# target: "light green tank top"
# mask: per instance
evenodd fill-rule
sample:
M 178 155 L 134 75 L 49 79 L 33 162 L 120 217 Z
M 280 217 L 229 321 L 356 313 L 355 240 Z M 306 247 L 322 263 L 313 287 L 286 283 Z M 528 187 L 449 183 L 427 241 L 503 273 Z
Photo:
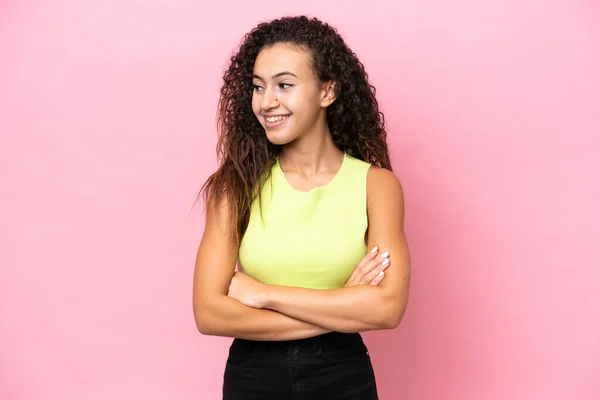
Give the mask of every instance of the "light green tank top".
M 367 217 L 367 196 L 366 192 L 367 172 L 371 165 L 345 153 L 340 170 L 328 184 L 306 192 L 294 189 L 287 180 L 277 159 L 270 177 L 262 188 L 262 219 L 257 198 L 252 204 L 248 228 L 242 239 L 239 251 L 239 270 L 267 284 L 322 289 L 342 288 L 358 263 L 366 253 L 365 236 L 368 224 Z

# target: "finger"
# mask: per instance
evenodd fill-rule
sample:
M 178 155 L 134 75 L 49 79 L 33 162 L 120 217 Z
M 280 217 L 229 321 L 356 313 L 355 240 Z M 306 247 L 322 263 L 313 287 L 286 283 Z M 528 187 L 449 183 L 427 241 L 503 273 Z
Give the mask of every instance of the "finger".
M 357 274 L 354 279 L 354 284 L 358 284 L 369 283 L 372 279 L 372 277 L 368 279 L 365 277 L 370 273 L 371 273 L 378 268 L 384 260 L 388 258 L 389 253 L 385 252 L 378 257 L 372 260 L 364 266 L 357 271 Z M 375 272 L 378 273 L 379 271 Z
M 378 275 L 372 280 L 370 284 L 375 286 L 379 284 L 383 279 L 385 275 L 384 271 L 380 271 Z
M 376 257 L 379 251 L 379 250 L 378 246 L 374 246 L 361 260 L 358 265 L 358 267 L 359 267 L 367 263 Z
M 364 268 L 365 265 L 371 261 L 376 258 L 379 250 L 378 246 L 376 246 L 364 256 L 363 257 L 357 265 L 355 269 L 355 271 L 361 269 L 359 268 Z
M 377 258 L 368 263 L 362 270 L 361 273 L 362 276 L 357 280 L 359 284 L 362 283 L 368 283 L 373 279 L 366 279 L 366 276 L 371 273 L 376 269 L 380 267 L 383 260 L 388 259 L 389 255 L 389 252 L 385 252 Z
M 357 266 L 353 271 L 353 272 L 347 282 L 349 285 L 353 284 L 357 277 L 365 266 L 365 265 L 371 261 L 377 256 L 378 252 L 378 246 L 375 246 L 374 248 L 363 257 Z
M 386 258 L 382 261 L 374 268 L 363 277 L 359 283 L 360 284 L 365 283 L 369 283 L 382 271 L 383 271 L 389 267 L 390 263 L 390 262 L 389 258 Z

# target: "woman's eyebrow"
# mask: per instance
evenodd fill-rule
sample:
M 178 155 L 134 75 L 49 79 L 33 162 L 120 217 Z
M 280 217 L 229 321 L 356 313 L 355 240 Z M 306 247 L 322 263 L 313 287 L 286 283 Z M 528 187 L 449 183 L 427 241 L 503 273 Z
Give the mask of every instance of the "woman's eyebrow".
M 283 76 L 288 75 L 298 78 L 296 75 L 291 72 L 287 71 L 286 71 L 275 74 L 270 78 L 273 79 Z M 257 74 L 253 74 L 253 78 L 254 78 L 265 81 L 264 80 L 264 79 L 258 75 Z

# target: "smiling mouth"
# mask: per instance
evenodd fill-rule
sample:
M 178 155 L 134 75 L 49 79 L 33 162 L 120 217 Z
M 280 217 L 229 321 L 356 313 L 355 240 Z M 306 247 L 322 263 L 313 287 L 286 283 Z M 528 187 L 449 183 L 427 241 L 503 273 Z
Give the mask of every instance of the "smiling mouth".
M 285 119 L 289 118 L 289 115 L 283 115 L 281 116 L 265 117 L 266 122 L 272 123 L 281 121 Z

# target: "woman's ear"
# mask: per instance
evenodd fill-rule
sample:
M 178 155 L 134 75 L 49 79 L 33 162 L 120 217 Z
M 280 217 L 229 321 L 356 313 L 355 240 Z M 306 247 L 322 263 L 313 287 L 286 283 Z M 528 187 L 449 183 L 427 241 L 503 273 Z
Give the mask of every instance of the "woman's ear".
M 322 83 L 322 94 L 321 107 L 327 107 L 331 105 L 337 98 L 337 82 L 333 80 L 330 80 Z

